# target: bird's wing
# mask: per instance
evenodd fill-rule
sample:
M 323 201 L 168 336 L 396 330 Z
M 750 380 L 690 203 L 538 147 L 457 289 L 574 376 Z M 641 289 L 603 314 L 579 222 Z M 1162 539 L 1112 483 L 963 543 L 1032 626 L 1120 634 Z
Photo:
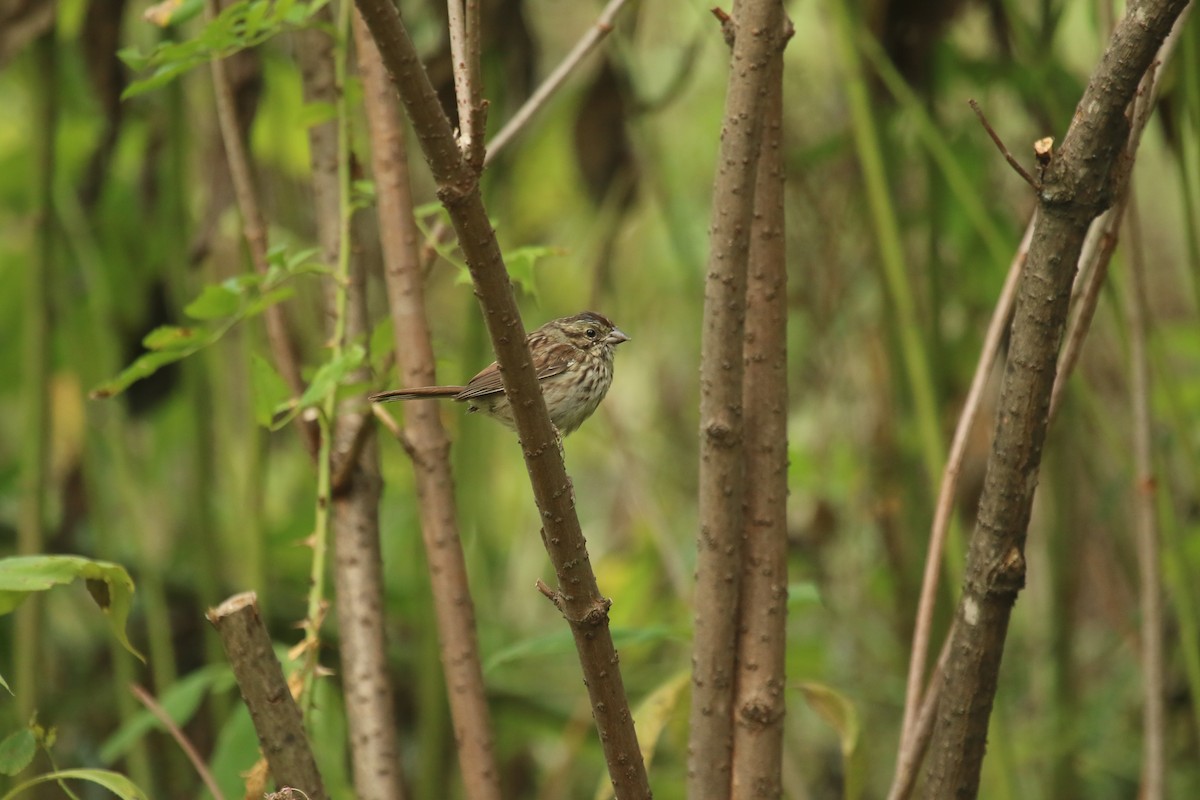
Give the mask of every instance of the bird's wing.
M 503 393 L 503 386 L 498 364 L 494 362 L 470 380 L 467 385 L 454 398 L 458 400 L 465 400 Z M 539 382 L 563 373 L 574 360 L 566 356 L 569 348 L 553 348 L 548 358 L 543 359 L 544 363 L 538 363 L 535 355 L 535 365 L 536 375 Z

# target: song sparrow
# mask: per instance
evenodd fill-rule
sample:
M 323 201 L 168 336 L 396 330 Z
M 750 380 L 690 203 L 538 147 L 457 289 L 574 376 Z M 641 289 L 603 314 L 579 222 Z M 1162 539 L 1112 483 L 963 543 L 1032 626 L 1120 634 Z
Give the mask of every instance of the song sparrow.
M 531 332 L 527 337 L 533 364 L 552 422 L 562 436 L 572 433 L 594 412 L 606 394 L 612 382 L 615 346 L 630 339 L 607 318 L 595 312 L 586 311 L 574 316 L 554 320 Z M 447 397 L 469 404 L 469 412 L 481 411 L 511 428 L 515 428 L 509 401 L 505 395 L 497 363 L 493 363 L 477 374 L 466 386 L 430 386 L 381 392 L 370 397 L 374 402 Z

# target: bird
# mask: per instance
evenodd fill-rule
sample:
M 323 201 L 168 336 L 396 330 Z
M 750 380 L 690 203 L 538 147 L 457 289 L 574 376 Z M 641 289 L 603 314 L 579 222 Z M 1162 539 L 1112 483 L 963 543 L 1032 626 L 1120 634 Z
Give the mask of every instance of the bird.
M 607 393 L 612 383 L 615 347 L 630 339 L 606 317 L 594 311 L 585 311 L 575 315 L 550 321 L 528 334 L 527 342 L 531 352 L 533 366 L 542 391 L 551 420 L 561 437 L 573 432 L 592 415 Z M 370 395 L 372 402 L 385 402 L 432 398 L 447 398 L 467 403 L 469 412 L 481 412 L 514 430 L 515 424 L 510 403 L 505 393 L 498 364 L 494 362 L 477 374 L 464 386 L 431 386 L 392 390 Z

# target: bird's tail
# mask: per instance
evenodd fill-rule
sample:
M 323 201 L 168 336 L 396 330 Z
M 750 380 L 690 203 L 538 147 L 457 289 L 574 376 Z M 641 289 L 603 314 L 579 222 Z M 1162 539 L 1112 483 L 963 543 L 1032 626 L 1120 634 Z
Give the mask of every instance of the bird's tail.
M 429 398 L 454 397 L 464 390 L 464 386 L 430 386 L 386 391 L 368 396 L 372 402 L 385 402 Z

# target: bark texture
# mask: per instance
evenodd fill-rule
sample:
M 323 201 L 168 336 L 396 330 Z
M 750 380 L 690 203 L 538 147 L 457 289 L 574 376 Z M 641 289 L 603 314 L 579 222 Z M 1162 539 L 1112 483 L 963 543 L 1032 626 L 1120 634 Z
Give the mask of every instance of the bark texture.
M 779 0 L 739 0 L 725 31 L 735 31 L 713 197 L 701 348 L 699 507 L 688 772 L 688 789 L 690 798 L 728 798 L 731 786 L 734 673 L 742 547 L 743 453 L 742 385 L 747 263 L 768 78 L 783 37 L 783 11 Z
M 608 601 L 600 594 L 576 512 L 572 489 L 536 377 L 509 277 L 479 192 L 478 173 L 461 156 L 451 128 L 395 7 L 387 0 L 355 0 L 395 84 L 438 187 L 438 196 L 449 212 L 475 286 L 513 413 L 535 499 L 542 516 L 542 537 L 557 575 L 556 603 L 571 626 L 600 739 L 618 798 L 643 798 L 651 795 L 609 628 Z
M 470 800 L 500 800 L 499 777 L 477 641 L 474 608 L 460 539 L 450 461 L 450 442 L 442 425 L 438 400 L 417 400 L 405 405 L 404 443 L 414 468 L 422 531 L 428 562 L 443 667 L 465 793 Z M 406 151 L 398 103 L 373 40 L 360 16 L 355 17 L 355 36 L 369 128 L 389 308 L 394 324 L 395 346 L 404 387 L 436 385 L 435 362 L 424 301 L 423 272 L 419 256 L 420 234 L 414 218 Z
M 388 678 L 383 603 L 384 596 L 378 510 L 382 484 L 374 427 L 365 395 L 340 402 L 334 422 L 330 469 L 333 475 L 331 520 L 334 554 L 335 609 L 338 623 L 340 668 L 351 747 L 351 759 L 356 795 L 364 800 L 398 800 L 404 796 L 391 686 Z M 334 118 L 308 127 L 314 215 L 323 262 L 331 267 L 339 263 L 343 233 L 338 120 Z M 338 92 L 334 42 L 328 31 L 336 24 L 328 7 L 316 18 L 325 25 L 297 32 L 297 53 L 306 103 L 337 104 Z M 346 293 L 343 345 L 369 335 L 363 263 L 351 255 Z M 336 336 L 339 312 L 334 280 L 326 281 L 326 321 L 330 336 Z M 365 381 L 369 377 L 362 368 L 348 378 L 352 381 Z
M 303 791 L 310 800 L 324 800 L 328 797 L 307 739 L 300 710 L 293 698 L 273 649 L 272 641 L 259 612 L 255 593 L 248 592 L 231 597 L 207 613 L 207 617 L 216 629 L 230 662 L 240 691 L 250 713 L 262 750 L 277 786 L 281 789 L 289 787 Z
M 787 288 L 782 141 L 782 49 L 772 57 L 761 152 L 759 160 L 749 261 L 744 352 L 745 369 L 743 395 L 746 449 L 742 587 L 739 610 L 732 787 L 733 798 L 780 798 L 783 736 L 787 597 L 787 349 L 786 344 Z
M 1011 609 L 1025 580 L 1025 539 L 1045 436 L 1050 399 L 1075 268 L 1089 224 L 1109 206 L 1128 169 L 1124 150 L 1131 127 L 1126 111 L 1142 76 L 1188 0 L 1148 0 L 1130 3 L 1090 81 L 1061 147 L 1046 170 L 1039 198 L 1038 220 L 1018 293 L 993 442 L 977 521 L 969 546 L 966 574 L 931 749 L 926 798 L 971 798 L 976 797 L 988 726 Z

